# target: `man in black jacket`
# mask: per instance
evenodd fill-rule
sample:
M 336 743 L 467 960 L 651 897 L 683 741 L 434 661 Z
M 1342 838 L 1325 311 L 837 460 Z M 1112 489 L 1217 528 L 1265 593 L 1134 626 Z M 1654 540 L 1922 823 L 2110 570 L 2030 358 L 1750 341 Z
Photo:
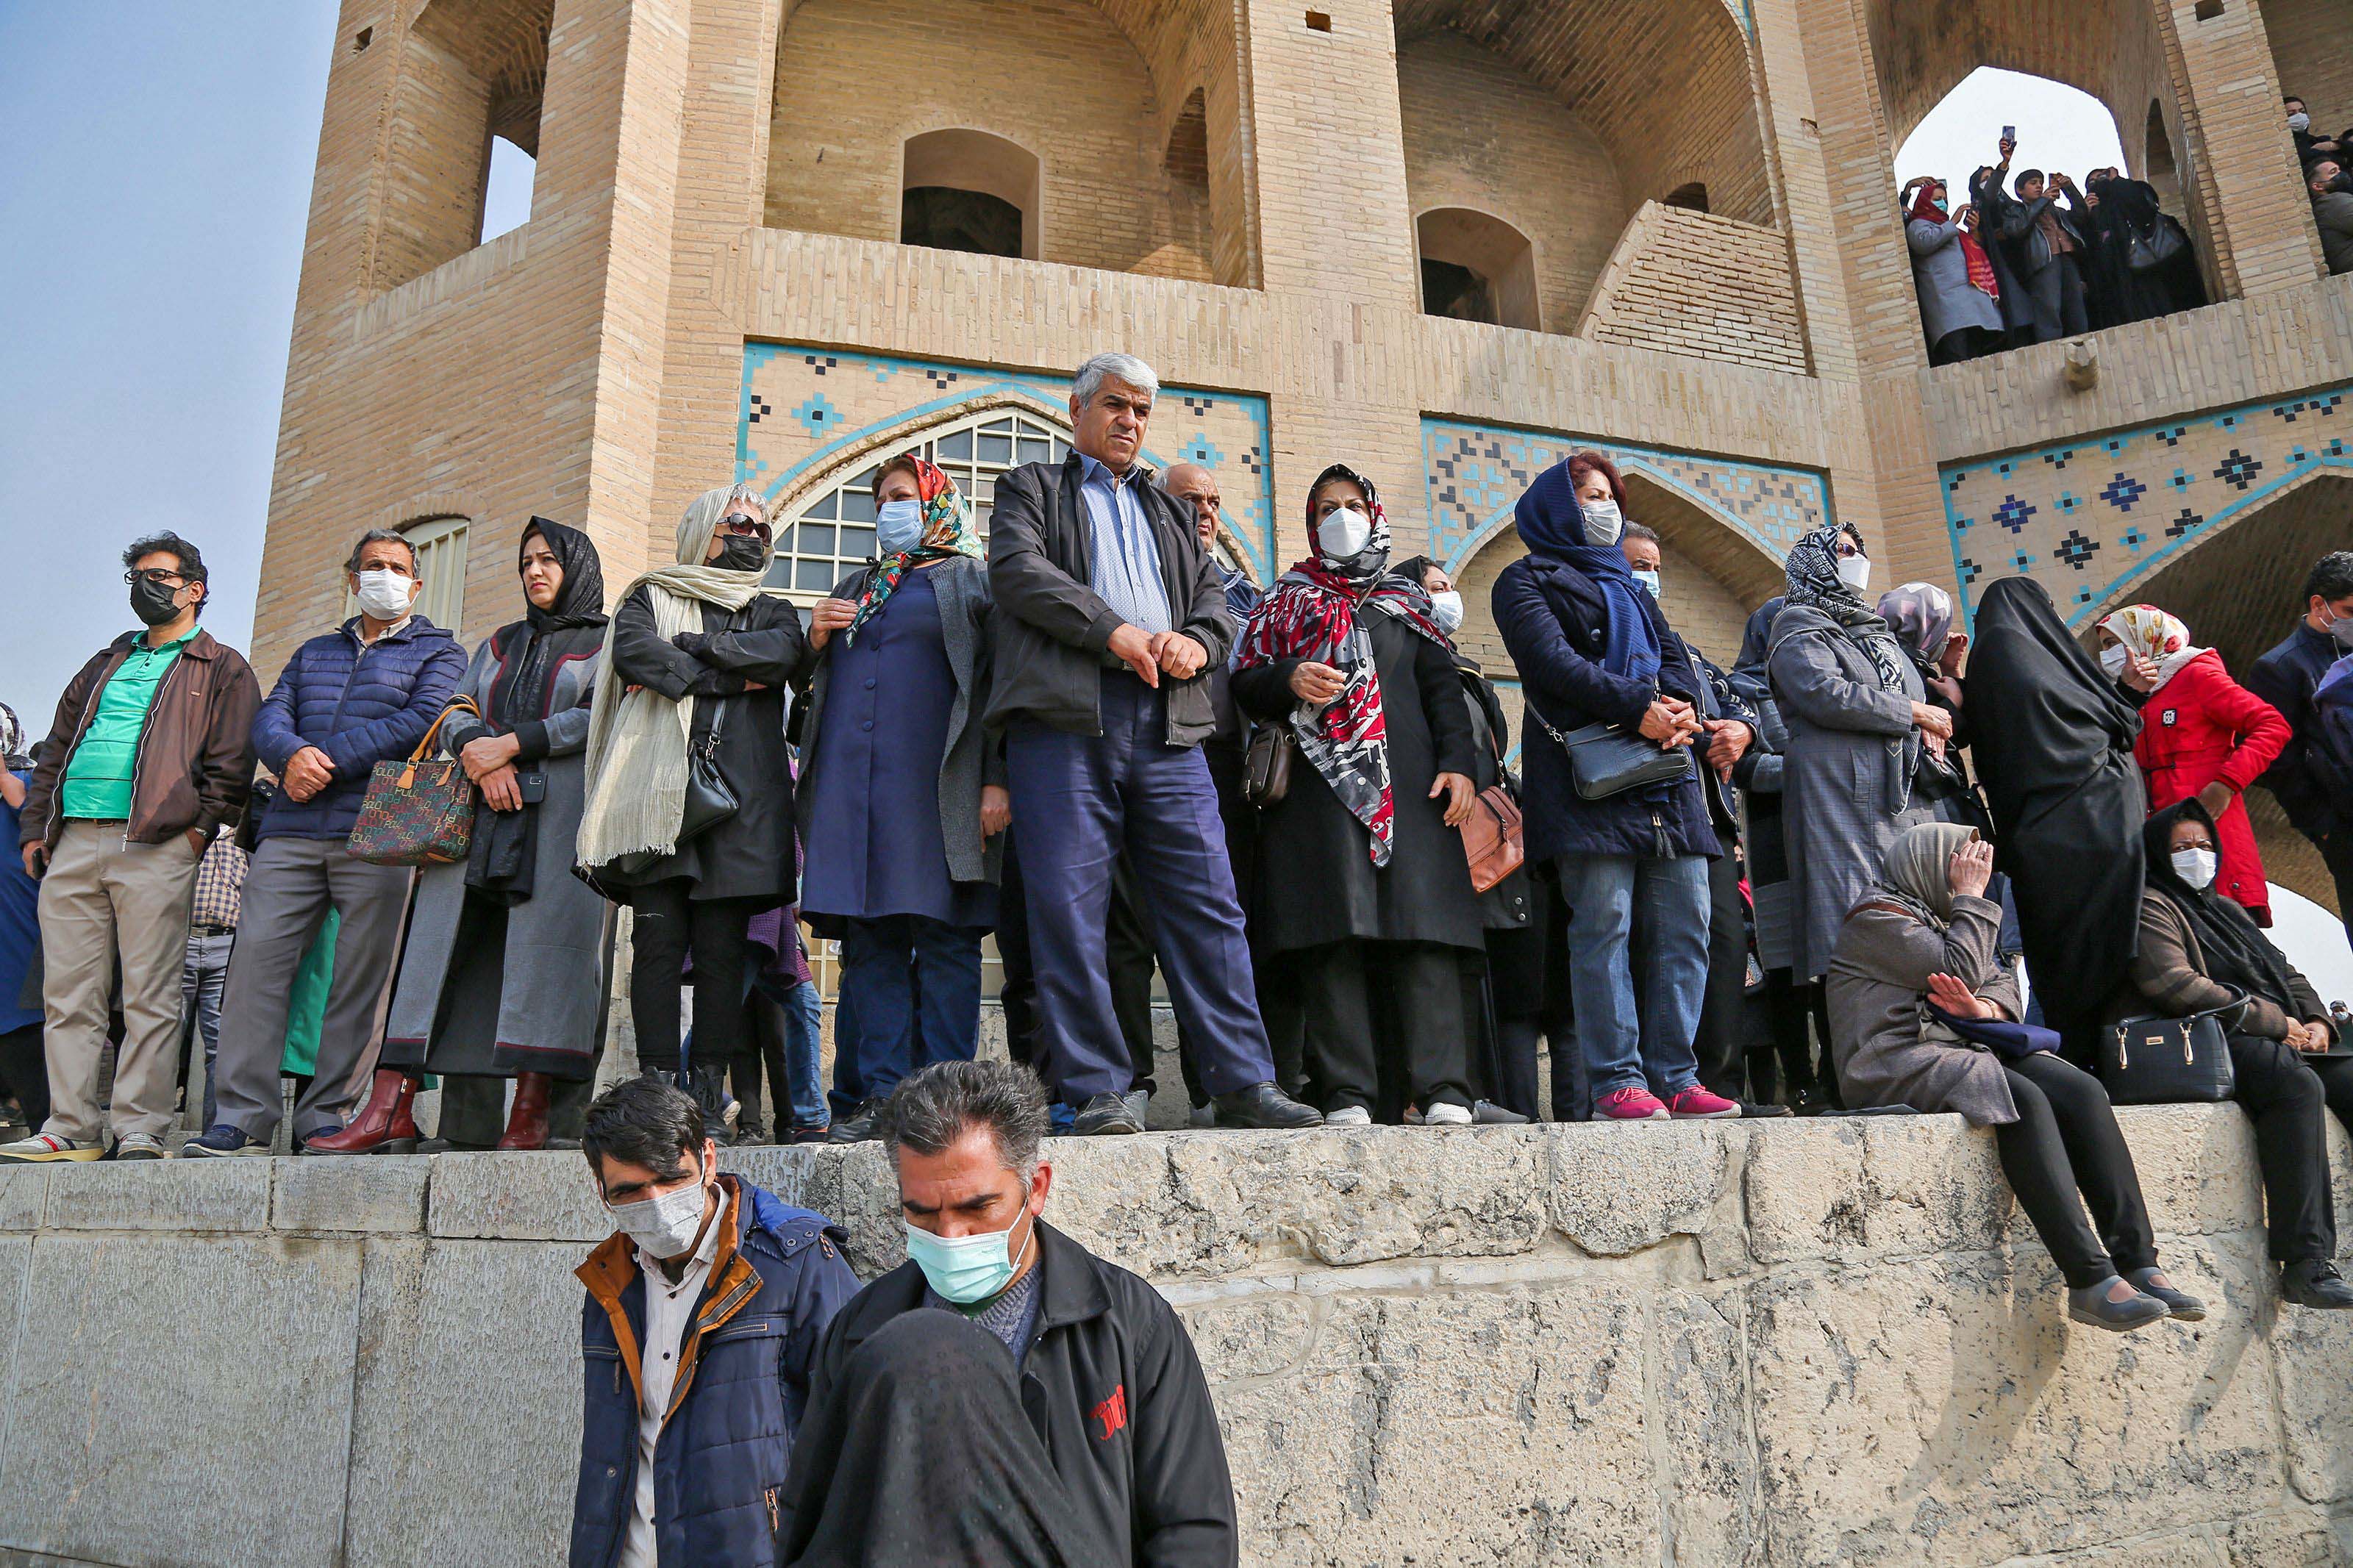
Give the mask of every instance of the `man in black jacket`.
M 2292 725 L 2292 740 L 2258 781 L 2274 795 L 2294 826 L 2319 848 L 2336 883 L 2349 938 L 2353 938 L 2353 803 L 2343 801 L 2313 752 L 2316 721 L 2311 700 L 2320 679 L 2336 660 L 2353 649 L 2353 552 L 2340 551 L 2323 557 L 2311 570 L 2305 584 L 2306 612 L 2287 637 L 2259 658 L 2247 674 L 2245 687 L 2278 710 Z
M 884 1563 L 956 1563 L 962 1568 L 1047 1568 L 1050 1563 L 1155 1568 L 1233 1568 L 1239 1551 L 1230 1476 L 1208 1387 L 1185 1328 L 1164 1299 L 1140 1278 L 1094 1256 L 1041 1221 L 1054 1174 L 1039 1152 L 1049 1121 L 1042 1086 L 1028 1069 L 1002 1062 L 941 1062 L 913 1074 L 896 1089 L 882 1120 L 898 1173 L 911 1260 L 871 1283 L 835 1316 L 818 1352 L 777 1542 L 776 1561 L 800 1568 Z
M 2064 174 L 2051 175 L 2049 191 L 2041 171 L 2025 170 L 2015 180 L 2016 203 L 2004 212 L 2000 234 L 2031 305 L 2032 321 L 2024 337 L 2037 343 L 2081 334 L 2089 330 L 2083 267 L 2086 247 L 2081 218 L 2084 209 L 2073 181 Z
M 1216 728 L 1207 669 L 1226 660 L 1235 636 L 1222 577 L 1200 542 L 1192 508 L 1166 493 L 1139 457 L 1158 381 L 1150 368 L 1129 355 L 1103 354 L 1080 367 L 1071 396 L 1074 450 L 1062 464 L 1027 463 L 997 479 L 990 542 L 994 675 L 986 722 L 1005 736 L 1048 1076 L 1086 1134 L 1142 1131 L 1126 1095 L 1133 1073 L 1108 985 L 1104 940 L 1113 864 L 1124 849 L 1155 921 L 1160 957 L 1181 1024 L 1199 1047 L 1198 1072 L 1224 1126 L 1298 1128 L 1322 1119 L 1276 1089 L 1268 1039 L 1252 998 L 1252 970 L 1212 782 L 1199 745 Z

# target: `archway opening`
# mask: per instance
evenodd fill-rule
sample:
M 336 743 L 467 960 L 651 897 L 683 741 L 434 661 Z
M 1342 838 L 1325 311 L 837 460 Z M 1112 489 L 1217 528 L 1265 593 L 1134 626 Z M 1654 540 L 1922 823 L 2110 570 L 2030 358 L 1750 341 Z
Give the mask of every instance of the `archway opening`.
M 2144 138 L 2144 179 L 2157 191 L 2160 202 L 2169 210 L 2179 210 L 2181 199 L 2181 182 L 2161 102 L 2153 100 L 2149 106 Z
M 1527 237 L 1511 225 L 1490 215 L 1464 208 L 1440 208 L 1422 214 L 1417 221 L 1425 312 L 1537 331 L 1542 325 L 1534 248 Z
M 910 137 L 903 149 L 900 243 L 983 254 L 1035 258 L 1038 254 L 1041 163 L 1036 154 L 1007 139 L 976 130 L 954 128 Z
M 1662 198 L 1663 205 L 1703 213 L 1710 211 L 1708 189 L 1704 182 L 1693 181 L 1677 187 Z

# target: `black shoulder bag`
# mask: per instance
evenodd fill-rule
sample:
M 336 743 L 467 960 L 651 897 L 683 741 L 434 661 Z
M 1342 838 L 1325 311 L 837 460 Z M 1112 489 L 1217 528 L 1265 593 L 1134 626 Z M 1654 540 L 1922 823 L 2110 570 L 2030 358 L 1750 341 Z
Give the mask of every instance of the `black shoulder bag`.
M 1678 784 L 1695 776 L 1691 747 L 1662 748 L 1642 736 L 1606 723 L 1592 723 L 1563 734 L 1529 700 L 1524 703 L 1525 711 L 1567 753 L 1575 792 L 1584 800 L 1599 800 L 1659 784 Z
M 2126 1019 L 2112 1026 L 2101 1038 L 2096 1072 L 2114 1104 L 2219 1102 L 2233 1097 L 2235 1073 L 2222 1015 L 2235 1015 L 2244 1005 L 2244 996 L 2235 995 L 2231 1002 L 2179 1019 L 2150 1016 Z

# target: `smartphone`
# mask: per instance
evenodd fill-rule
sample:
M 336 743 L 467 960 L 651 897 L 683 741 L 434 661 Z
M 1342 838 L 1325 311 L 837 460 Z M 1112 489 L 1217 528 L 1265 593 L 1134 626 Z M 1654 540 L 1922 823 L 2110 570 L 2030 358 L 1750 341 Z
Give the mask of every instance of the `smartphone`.
M 2016 127 L 2012 125 L 2005 125 L 2002 129 L 2001 140 L 2014 143 L 2016 140 Z

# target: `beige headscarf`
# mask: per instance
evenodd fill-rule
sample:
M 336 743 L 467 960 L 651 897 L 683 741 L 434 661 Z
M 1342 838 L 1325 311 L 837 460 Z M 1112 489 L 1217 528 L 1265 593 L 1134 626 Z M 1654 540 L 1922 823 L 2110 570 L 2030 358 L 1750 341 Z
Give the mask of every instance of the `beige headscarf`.
M 1879 893 L 1894 893 L 1898 900 L 1920 911 L 1940 926 L 1951 921 L 1955 902 L 1948 878 L 1951 857 L 1977 836 L 1977 830 L 1966 825 L 1934 822 L 1915 826 L 1900 835 L 1888 847 L 1879 880 Z
M 682 817 L 694 703 L 691 696 L 674 702 L 648 688 L 630 692 L 611 664 L 616 637 L 607 636 L 596 667 L 591 722 L 585 753 L 586 799 L 575 855 L 579 865 L 595 868 L 639 851 L 672 852 Z M 705 603 L 735 613 L 762 595 L 784 596 L 761 582 L 767 562 L 753 571 L 733 571 L 704 563 L 709 545 L 732 500 L 751 500 L 766 518 L 767 500 L 750 486 L 708 489 L 689 505 L 677 528 L 675 564 L 655 568 L 631 584 L 617 605 L 643 584 L 661 638 L 702 627 L 701 608 Z

